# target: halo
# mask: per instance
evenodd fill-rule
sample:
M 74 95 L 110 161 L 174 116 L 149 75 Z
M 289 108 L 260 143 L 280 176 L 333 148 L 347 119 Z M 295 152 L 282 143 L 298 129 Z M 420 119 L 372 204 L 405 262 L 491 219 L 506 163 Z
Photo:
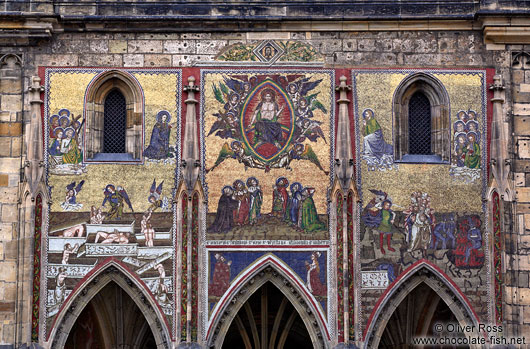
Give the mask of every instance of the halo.
M 166 123 L 169 123 L 171 119 L 171 115 L 168 111 L 164 110 L 158 112 L 156 118 L 158 123 L 162 122 L 161 120 L 163 115 L 166 115 Z
M 68 113 L 66 115 L 66 117 L 70 117 L 70 111 L 68 109 L 64 108 L 59 110 L 58 115 L 62 116 L 60 115 L 64 112 Z
M 375 114 L 374 110 L 370 108 L 365 108 L 367 109 L 364 109 L 362 113 L 363 119 L 366 119 L 366 114 L 368 111 L 371 112 L 372 116 L 372 118 Z

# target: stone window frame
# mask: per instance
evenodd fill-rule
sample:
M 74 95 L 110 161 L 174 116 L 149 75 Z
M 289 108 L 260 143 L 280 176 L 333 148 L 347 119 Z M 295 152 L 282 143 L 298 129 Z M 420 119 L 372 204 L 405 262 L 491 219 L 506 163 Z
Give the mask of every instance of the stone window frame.
M 84 146 L 85 162 L 129 162 L 138 163 L 143 161 L 143 141 L 144 119 L 144 99 L 142 90 L 136 79 L 128 72 L 116 70 L 111 70 L 102 73 L 94 78 L 87 89 L 85 96 L 85 103 L 84 108 L 86 124 L 85 129 L 85 139 Z M 125 153 L 103 153 L 104 135 L 104 107 L 105 99 L 112 90 L 117 90 L 125 97 L 126 105 Z
M 449 96 L 443 84 L 435 76 L 422 72 L 418 72 L 410 75 L 402 81 L 396 90 L 393 99 L 394 161 L 408 163 L 441 163 L 446 164 L 450 163 L 451 136 L 450 117 L 450 105 Z M 408 154 L 409 144 L 409 103 L 412 96 L 417 92 L 422 93 L 429 101 L 431 108 L 431 150 L 432 154 L 427 155 L 415 154 Z

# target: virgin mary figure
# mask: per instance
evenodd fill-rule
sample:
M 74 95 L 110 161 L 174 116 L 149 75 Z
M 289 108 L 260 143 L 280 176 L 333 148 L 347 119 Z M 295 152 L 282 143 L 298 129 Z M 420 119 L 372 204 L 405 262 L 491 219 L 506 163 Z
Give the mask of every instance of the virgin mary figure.
M 383 167 L 393 162 L 391 159 L 393 155 L 393 146 L 385 142 L 381 127 L 375 117 L 375 112 L 371 109 L 365 109 L 363 112 L 363 133 L 364 137 L 363 141 L 364 149 L 362 154 L 363 158 L 367 160 L 369 167 Z
M 169 142 L 171 126 L 169 123 L 171 118 L 170 112 L 166 111 L 161 111 L 157 114 L 156 119 L 157 121 L 153 128 L 151 136 L 149 145 L 144 151 L 144 156 L 153 159 L 159 160 L 168 158 L 169 148 Z

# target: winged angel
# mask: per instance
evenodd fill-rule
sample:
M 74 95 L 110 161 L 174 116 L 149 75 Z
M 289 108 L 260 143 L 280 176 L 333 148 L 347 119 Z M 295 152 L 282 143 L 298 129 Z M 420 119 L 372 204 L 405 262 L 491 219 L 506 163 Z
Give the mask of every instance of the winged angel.
M 290 170 L 292 161 L 309 161 L 326 174 L 330 173 L 324 169 L 312 147 L 307 141 L 315 143 L 321 139 L 327 143 L 324 133 L 320 126 L 322 122 L 314 119 L 314 112 L 318 110 L 325 115 L 328 111 L 318 99 L 319 92 L 310 93 L 322 82 L 322 78 L 311 82 L 311 78 L 300 75 L 281 75 L 263 76 L 233 75 L 212 86 L 216 100 L 224 107 L 212 115 L 217 119 L 212 125 L 207 136 L 214 136 L 229 140 L 224 143 L 213 166 L 207 172 L 213 171 L 226 160 L 234 159 L 248 168 L 257 168 L 269 172 L 271 168 L 282 168 Z M 261 89 L 269 81 L 282 93 L 277 93 L 269 87 Z M 260 149 L 266 149 L 275 156 L 260 156 Z M 247 103 L 254 98 L 262 98 L 254 103 Z M 251 104 L 255 105 L 254 109 L 247 107 Z M 248 113 L 250 117 L 245 118 Z

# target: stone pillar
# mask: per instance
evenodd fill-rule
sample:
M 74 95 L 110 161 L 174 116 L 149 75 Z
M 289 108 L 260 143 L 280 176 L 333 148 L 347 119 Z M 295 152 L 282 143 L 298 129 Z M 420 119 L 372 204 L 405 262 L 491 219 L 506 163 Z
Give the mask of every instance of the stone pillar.
M 184 140 L 183 142 L 182 159 L 183 159 L 181 164 L 183 172 L 183 176 L 186 183 L 186 187 L 190 192 L 194 187 L 199 174 L 199 152 L 197 138 L 196 104 L 199 102 L 195 99 L 195 93 L 199 91 L 198 86 L 194 84 L 196 79 L 191 75 L 188 79 L 189 85 L 184 87 L 184 91 L 188 93 L 188 97 L 185 101 L 186 105 L 186 116 Z
M 17 342 L 16 335 L 16 326 L 17 318 L 16 311 L 18 266 L 17 261 L 19 250 L 19 215 L 18 194 L 21 172 L 22 136 L 23 132 L 22 115 L 22 87 L 23 83 L 21 77 L 22 59 L 16 55 L 5 55 L 0 58 L 0 268 L 2 276 L 0 283 L 0 346 L 7 344 L 13 345 Z
M 512 96 L 512 121 L 513 129 L 511 135 L 507 129 L 507 139 L 512 140 L 511 149 L 507 147 L 507 151 L 513 151 L 513 174 L 515 190 L 515 203 L 508 203 L 504 198 L 503 213 L 503 220 L 506 270 L 505 271 L 505 316 L 504 323 L 506 327 L 508 336 L 521 336 L 530 332 L 530 285 L 529 281 L 530 271 L 530 54 L 526 52 L 513 52 L 513 58 L 511 70 L 512 79 L 510 92 Z M 509 216 L 505 213 L 514 212 Z
M 194 190 L 198 179 L 200 166 L 197 134 L 196 105 L 198 102 L 195 98 L 195 93 L 199 91 L 198 86 L 194 84 L 196 80 L 192 75 L 188 79 L 188 85 L 184 87 L 184 91 L 188 93 L 188 97 L 185 101 L 186 105 L 186 115 L 184 139 L 182 146 L 182 159 L 181 164 L 184 182 L 188 193 L 187 218 L 187 232 L 183 232 L 187 235 L 187 281 L 187 299 L 180 300 L 187 303 L 186 310 L 187 310 L 186 319 L 186 338 L 181 338 L 189 344 L 192 340 L 192 335 L 191 331 L 192 323 L 192 293 L 198 291 L 192 289 L 192 273 L 198 273 L 198 270 L 192 270 L 193 262 L 192 252 L 193 246 L 193 232 L 192 228 L 193 210 L 193 206 L 192 202 Z

